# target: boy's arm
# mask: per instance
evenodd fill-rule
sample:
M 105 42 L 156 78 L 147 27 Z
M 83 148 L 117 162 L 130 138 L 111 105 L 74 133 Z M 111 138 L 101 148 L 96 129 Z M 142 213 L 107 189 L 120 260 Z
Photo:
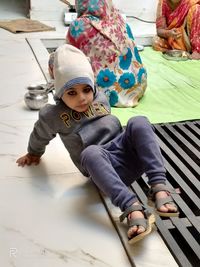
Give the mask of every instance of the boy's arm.
M 49 143 L 56 135 L 56 134 L 42 117 L 40 116 L 39 120 L 35 123 L 34 128 L 30 136 L 28 146 L 28 153 L 32 155 L 41 156 L 44 154 L 46 147 Z
M 25 155 L 19 158 L 16 162 L 20 166 L 31 165 L 32 163 L 36 165 L 38 165 L 40 161 L 41 156 L 44 154 L 46 146 L 56 135 L 55 130 L 54 132 L 45 120 L 43 115 L 42 112 L 40 112 L 38 121 L 35 123 L 34 128 L 30 136 L 28 146 L 28 153 Z

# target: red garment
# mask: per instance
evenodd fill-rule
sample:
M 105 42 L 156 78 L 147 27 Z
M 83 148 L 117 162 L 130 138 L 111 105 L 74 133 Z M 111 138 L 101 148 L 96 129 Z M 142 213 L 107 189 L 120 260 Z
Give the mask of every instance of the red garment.
M 166 46 L 167 45 L 172 49 L 179 49 L 188 50 L 187 42 L 189 41 L 191 48 L 192 52 L 196 51 L 196 52 L 200 53 L 200 0 L 181 0 L 178 6 L 173 10 L 171 8 L 168 0 L 160 0 L 158 6 L 156 23 L 156 27 L 170 30 L 175 28 L 182 33 L 182 37 L 177 40 L 170 38 L 163 40 L 159 40 L 162 42 L 167 42 Z

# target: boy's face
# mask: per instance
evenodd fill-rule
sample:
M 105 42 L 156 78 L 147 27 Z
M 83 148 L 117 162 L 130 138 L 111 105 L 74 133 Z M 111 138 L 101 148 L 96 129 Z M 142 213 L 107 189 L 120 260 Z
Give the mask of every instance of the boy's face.
M 62 99 L 65 104 L 70 108 L 78 112 L 84 112 L 88 110 L 89 106 L 92 102 L 94 98 L 94 94 L 92 89 L 89 85 L 83 84 L 77 84 L 70 88 L 65 91 L 61 99 Z

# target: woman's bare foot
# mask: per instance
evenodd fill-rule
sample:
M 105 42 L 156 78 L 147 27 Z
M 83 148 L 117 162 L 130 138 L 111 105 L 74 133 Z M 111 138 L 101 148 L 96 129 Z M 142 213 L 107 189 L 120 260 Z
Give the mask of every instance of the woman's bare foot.
M 167 204 L 161 206 L 159 209 L 160 212 L 164 212 L 166 213 L 171 212 L 175 212 L 173 213 L 177 212 L 177 208 L 175 204 L 171 203 L 167 203 Z M 171 194 L 166 191 L 159 191 L 161 192 L 157 192 L 155 195 L 155 198 L 156 200 L 168 197 Z M 157 188 L 155 187 L 160 185 L 161 184 L 158 184 L 152 187 Z
M 199 53 L 195 51 L 191 54 L 190 58 L 191 56 L 191 59 L 198 60 L 200 60 L 200 53 Z
M 144 232 L 145 232 L 146 229 L 142 226 L 132 226 L 134 227 L 130 227 L 127 233 L 128 237 L 128 238 L 132 238 L 133 236 L 138 235 Z M 135 219 L 144 218 L 144 216 L 143 212 L 139 211 L 133 211 L 135 212 L 131 212 L 128 216 L 128 219 Z M 139 202 L 135 202 L 135 203 L 132 204 L 134 205 L 140 205 L 140 203 Z

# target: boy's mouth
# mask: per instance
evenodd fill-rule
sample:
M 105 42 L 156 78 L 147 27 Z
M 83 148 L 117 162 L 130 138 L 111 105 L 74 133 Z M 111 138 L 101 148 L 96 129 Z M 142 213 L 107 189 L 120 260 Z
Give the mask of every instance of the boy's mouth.
M 78 109 L 82 112 L 84 112 L 88 110 L 89 105 L 87 104 L 82 104 L 84 105 L 80 105 L 76 108 Z

